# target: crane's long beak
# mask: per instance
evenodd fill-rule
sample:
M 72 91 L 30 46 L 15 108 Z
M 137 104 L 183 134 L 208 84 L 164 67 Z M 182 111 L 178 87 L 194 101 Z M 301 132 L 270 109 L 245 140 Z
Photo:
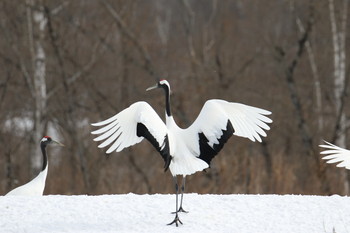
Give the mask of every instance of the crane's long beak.
M 59 145 L 60 146 L 64 147 L 65 145 L 57 141 L 53 140 L 51 141 Z
M 158 84 L 155 85 L 150 87 L 145 90 L 147 91 L 158 88 Z

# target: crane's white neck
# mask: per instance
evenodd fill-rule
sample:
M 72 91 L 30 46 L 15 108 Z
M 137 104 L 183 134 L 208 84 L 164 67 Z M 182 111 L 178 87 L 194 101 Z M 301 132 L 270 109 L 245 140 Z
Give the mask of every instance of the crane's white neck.
M 172 115 L 168 116 L 166 112 L 166 124 L 168 128 L 170 128 L 175 124 L 176 125 Z

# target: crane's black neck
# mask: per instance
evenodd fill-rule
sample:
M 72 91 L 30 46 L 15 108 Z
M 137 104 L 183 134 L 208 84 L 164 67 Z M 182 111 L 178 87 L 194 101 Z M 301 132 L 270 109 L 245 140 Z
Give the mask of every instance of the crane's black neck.
M 44 143 L 41 143 L 41 149 L 43 157 L 43 164 L 42 171 L 44 171 L 46 169 L 48 162 L 46 151 L 46 146 L 48 146 Z
M 172 116 L 170 106 L 170 87 L 166 86 L 168 85 L 164 85 L 162 86 L 165 92 L 166 102 L 166 113 L 168 117 Z

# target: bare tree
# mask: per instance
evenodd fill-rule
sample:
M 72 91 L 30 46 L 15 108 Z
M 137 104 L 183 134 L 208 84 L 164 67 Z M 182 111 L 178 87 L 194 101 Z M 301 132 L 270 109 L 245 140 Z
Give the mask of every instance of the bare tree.
M 107 0 L 101 0 L 102 3 L 109 13 L 113 18 L 120 30 L 126 38 L 132 42 L 135 47 L 142 57 L 143 59 L 143 67 L 151 77 L 152 77 L 156 80 L 159 79 L 158 73 L 155 69 L 150 56 L 146 49 L 145 48 L 140 42 L 138 39 L 128 27 L 123 20 L 116 11 Z
M 34 126 L 32 136 L 32 145 L 29 151 L 29 155 L 31 158 L 31 167 L 35 173 L 41 168 L 41 160 L 40 149 L 37 145 L 44 133 L 47 121 L 46 117 L 47 113 L 47 98 L 46 75 L 46 55 L 44 47 L 45 33 L 47 23 L 47 19 L 44 11 L 44 7 L 41 1 L 34 3 L 33 0 L 27 0 L 27 13 L 28 35 L 29 46 L 32 60 L 33 71 L 32 80 L 27 80 L 35 104 L 33 118 Z
M 308 153 L 312 152 L 313 145 L 313 141 L 310 132 L 309 128 L 306 121 L 303 113 L 301 101 L 299 95 L 297 91 L 296 84 L 294 77 L 294 73 L 298 63 L 304 51 L 305 47 L 312 25 L 310 20 L 306 29 L 299 39 L 298 44 L 297 51 L 294 57 L 286 68 L 285 73 L 286 81 L 288 85 L 288 89 L 290 94 L 291 100 L 295 108 L 296 113 L 295 115 L 298 122 L 298 129 L 300 130 L 300 134 L 303 142 L 304 147 Z M 277 50 L 282 57 L 285 55 L 285 52 L 280 48 Z
M 305 46 L 308 57 L 313 78 L 314 88 L 316 103 L 315 109 L 316 117 L 318 118 L 317 123 L 318 134 L 322 135 L 324 126 L 324 122 L 322 110 L 323 108 L 322 103 L 322 99 L 321 84 L 320 77 L 316 61 L 314 50 L 311 44 L 310 39 L 307 39 L 306 43 L 305 41 Z M 305 28 L 302 21 L 299 16 L 296 15 L 296 23 L 299 30 L 301 34 L 305 34 Z M 310 20 L 313 25 L 314 23 L 314 17 L 312 13 L 309 20 Z M 291 2 L 291 6 L 293 13 L 295 11 L 294 2 Z M 318 142 L 322 142 L 322 138 L 319 138 Z M 309 7 L 313 8 L 312 3 L 311 3 Z
M 342 8 L 342 12 L 340 14 L 340 22 L 338 23 L 336 19 L 335 7 L 334 0 L 328 0 L 330 21 L 332 37 L 333 47 L 333 63 L 334 67 L 333 71 L 334 85 L 335 107 L 336 117 L 335 128 L 332 141 L 341 147 L 346 147 L 346 143 L 347 135 L 346 137 L 347 121 L 344 106 L 345 103 L 344 98 L 346 91 L 346 40 L 347 24 L 348 4 L 348 0 L 343 0 Z M 344 185 L 345 193 L 349 193 L 350 187 L 349 178 L 344 178 Z M 344 172 L 341 174 L 345 177 L 347 173 Z
M 342 11 L 340 14 L 340 20 L 339 25 L 336 19 L 334 0 L 329 0 L 329 12 L 331 29 L 333 46 L 333 51 L 334 73 L 333 71 L 334 84 L 335 106 L 336 106 L 337 118 L 334 136 L 333 139 L 340 147 L 346 147 L 346 130 L 347 126 L 346 117 L 344 110 L 344 98 L 346 87 L 346 42 L 347 22 L 348 4 L 348 0 L 343 0 Z

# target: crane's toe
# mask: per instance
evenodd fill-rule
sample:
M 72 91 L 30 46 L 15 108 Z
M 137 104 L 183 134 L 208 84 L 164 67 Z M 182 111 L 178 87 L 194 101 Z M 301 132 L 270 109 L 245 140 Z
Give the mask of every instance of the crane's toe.
M 178 223 L 182 224 L 181 225 L 183 224 L 179 218 L 177 212 L 176 215 L 174 219 L 171 223 L 170 223 L 166 225 L 171 225 L 175 223 L 176 225 L 177 228 L 179 224 Z
M 189 213 L 188 211 L 185 211 L 181 206 L 178 211 L 178 212 Z
M 172 212 L 172 214 L 175 214 L 180 212 L 184 213 L 188 213 L 190 212 L 186 211 L 181 207 L 180 207 L 177 212 Z

